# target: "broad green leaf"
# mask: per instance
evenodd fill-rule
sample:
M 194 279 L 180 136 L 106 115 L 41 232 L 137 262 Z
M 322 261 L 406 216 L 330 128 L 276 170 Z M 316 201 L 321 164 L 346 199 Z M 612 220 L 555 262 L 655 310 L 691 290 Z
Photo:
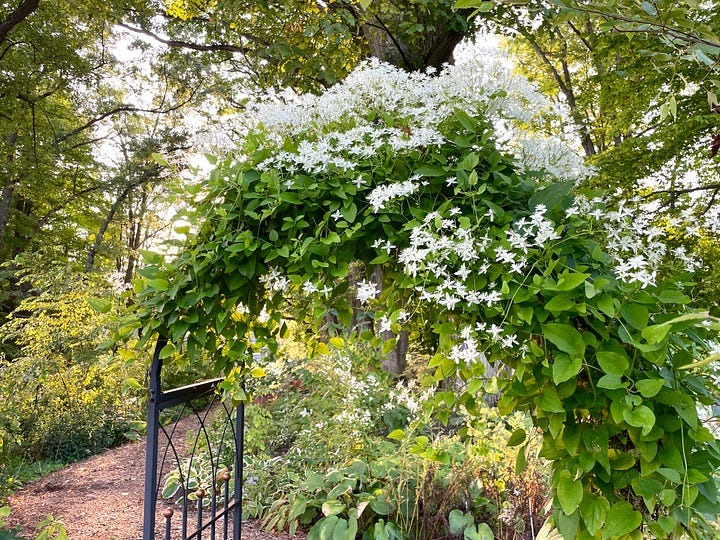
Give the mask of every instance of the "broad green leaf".
M 664 506 L 668 507 L 674 503 L 676 499 L 676 494 L 675 490 L 671 489 L 664 489 L 659 491 L 657 495 L 659 500 Z
M 554 182 L 543 188 L 535 191 L 530 198 L 528 205 L 532 211 L 540 204 L 544 205 L 550 212 L 558 207 L 574 186 L 574 182 Z
M 348 520 L 348 524 L 347 529 L 345 536 L 342 540 L 355 540 L 357 535 L 358 529 L 358 519 L 355 515 L 351 515 Z
M 165 279 L 161 278 L 157 278 L 148 280 L 147 284 L 152 288 L 158 291 L 164 291 L 169 289 L 170 285 L 169 281 Z
M 535 399 L 535 403 L 542 411 L 559 413 L 566 412 L 557 393 L 553 388 L 547 387 L 543 389 L 542 395 Z
M 463 535 L 464 540 L 494 540 L 494 534 L 490 528 L 486 523 L 481 523 L 476 526 L 471 526 L 466 528 Z
M 655 424 L 655 416 L 651 409 L 644 405 L 640 405 L 631 410 L 627 409 L 623 411 L 623 418 L 629 425 L 642 428 L 642 434 L 645 435 L 651 431 Z
M 556 287 L 557 291 L 568 291 L 573 289 L 579 286 L 585 282 L 589 276 L 589 274 L 580 273 L 576 272 L 569 273 L 563 274 L 559 277 Z
M 633 456 L 626 452 L 619 452 L 610 458 L 610 465 L 612 469 L 617 470 L 627 470 L 631 468 L 636 464 L 636 460 Z
M 682 484 L 682 477 L 679 471 L 675 469 L 667 467 L 661 467 L 657 469 L 657 473 L 658 473 L 667 479 L 676 484 Z
M 671 304 L 687 304 L 690 302 L 690 298 L 686 295 L 678 291 L 674 290 L 664 290 L 659 293 L 658 298 L 662 303 Z
M 160 351 L 158 357 L 161 359 L 165 359 L 169 357 L 174 354 L 176 350 L 174 345 L 171 343 L 167 343 Z
M 579 511 L 577 511 L 568 516 L 563 512 L 559 512 L 556 517 L 557 521 L 557 528 L 564 539 L 574 539 L 578 537 L 578 531 L 580 519 L 580 515 Z
M 599 364 L 604 373 L 620 377 L 628 370 L 630 363 L 629 357 L 627 355 L 611 351 L 598 351 L 596 355 Z
M 629 502 L 625 501 L 621 501 L 614 504 L 607 513 L 606 523 L 602 533 L 602 540 L 608 540 L 618 538 L 633 531 L 639 527 L 642 522 L 642 516 L 640 512 L 635 510 Z
M 578 374 L 582 368 L 582 358 L 569 356 L 564 354 L 558 354 L 553 363 L 553 381 L 556 385 L 569 380 Z
M 515 466 L 515 474 L 519 476 L 524 471 L 527 464 L 527 445 L 520 448 L 517 454 Z
M 180 490 L 181 485 L 178 479 L 173 478 L 168 480 L 165 484 L 161 494 L 162 498 L 167 499 L 174 497 L 176 493 Z
M 597 307 L 602 312 L 610 317 L 614 317 L 616 312 L 615 307 L 614 300 L 612 296 L 604 292 L 598 299 L 596 303 Z
M 468 527 L 474 525 L 475 521 L 472 515 L 473 514 L 465 513 L 458 509 L 455 509 L 449 512 L 449 530 L 451 534 L 456 535 L 461 533 Z
M 663 484 L 658 480 L 651 478 L 644 478 L 642 479 L 637 479 L 632 482 L 633 489 L 637 495 L 644 497 L 655 497 L 663 488 Z
M 572 299 L 569 294 L 560 294 L 550 299 L 544 306 L 548 311 L 554 312 L 558 312 L 567 311 L 575 307 L 575 303 Z
M 623 382 L 620 376 L 612 374 L 603 375 L 598 381 L 596 385 L 600 388 L 611 390 L 628 387 L 630 383 Z
M 141 256 L 144 262 L 149 265 L 157 265 L 163 262 L 163 255 L 147 250 L 138 250 L 138 252 Z
M 677 471 L 685 471 L 685 463 L 679 449 L 673 446 L 669 446 L 658 450 L 658 457 L 662 464 Z
M 308 499 L 302 494 L 298 494 L 293 500 L 289 510 L 288 521 L 291 521 L 301 516 L 305 513 L 307 506 Z
M 630 304 L 627 304 L 622 307 L 621 312 L 622 318 L 637 330 L 642 330 L 646 328 L 649 318 L 649 313 L 648 308 L 641 304 L 634 303 Z
M 109 312 L 112 308 L 112 303 L 104 299 L 92 297 L 88 297 L 86 300 L 93 310 L 100 314 L 104 314 Z
M 385 355 L 389 354 L 395 347 L 397 339 L 398 338 L 392 338 L 383 342 L 382 349 L 382 354 Z
M 252 378 L 261 378 L 266 376 L 266 373 L 262 367 L 257 366 L 253 368 L 252 369 L 250 373 L 250 374 Z
M 570 516 L 578 507 L 583 497 L 583 485 L 581 479 L 573 479 L 568 474 L 560 477 L 556 490 L 558 500 L 565 514 Z
M 419 167 L 414 170 L 414 174 L 426 177 L 434 177 L 445 176 L 449 173 L 440 165 L 424 165 Z M 474 7 L 473 5 L 469 7 Z
M 698 426 L 699 420 L 697 412 L 696 404 L 690 396 L 683 394 L 676 395 L 676 401 L 672 405 L 679 415 L 692 429 L 696 429 Z
M 346 505 L 335 498 L 327 501 L 322 504 L 322 512 L 324 516 L 338 515 L 346 509 Z
M 643 0 L 641 4 L 643 10 L 649 15 L 653 17 L 657 16 L 658 13 L 657 10 L 653 4 L 647 0 Z
M 597 496 L 587 492 L 584 496 L 580 506 L 580 513 L 587 529 L 592 536 L 601 529 L 605 522 L 608 512 L 610 508 L 610 504 L 604 496 Z
M 572 355 L 583 355 L 585 348 L 585 344 L 579 331 L 572 326 L 566 324 L 554 323 L 549 323 L 541 325 L 544 336 L 552 343 L 562 351 Z
M 525 430 L 520 428 L 514 431 L 508 440 L 506 444 L 510 447 L 517 446 L 523 443 L 526 439 L 526 434 Z
M 282 201 L 287 202 L 291 204 L 302 204 L 302 200 L 298 193 L 290 191 L 282 192 L 278 195 Z
M 346 519 L 340 518 L 333 529 L 332 534 L 332 540 L 347 540 L 348 524 Z
M 664 379 L 644 379 L 636 381 L 635 386 L 643 397 L 648 398 L 655 396 L 661 389 L 664 385 Z
M 581 432 L 580 427 L 576 424 L 572 423 L 564 426 L 562 437 L 563 442 L 567 451 L 571 456 L 576 454 L 579 444 L 581 436 Z
M 391 511 L 391 507 L 384 495 L 385 494 L 380 494 L 370 500 L 370 507 L 379 515 L 388 515 Z

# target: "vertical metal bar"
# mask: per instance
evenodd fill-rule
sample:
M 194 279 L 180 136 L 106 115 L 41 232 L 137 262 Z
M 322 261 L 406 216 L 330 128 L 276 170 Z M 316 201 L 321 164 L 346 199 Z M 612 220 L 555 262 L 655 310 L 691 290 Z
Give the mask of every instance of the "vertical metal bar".
M 188 477 L 185 479 L 186 485 L 183 486 L 183 498 L 182 521 L 182 527 L 181 525 L 182 533 L 182 538 L 183 540 L 187 538 L 187 532 L 188 510 L 188 496 L 189 492 L 187 484 L 189 483 Z M 187 475 L 189 478 L 189 470 Z M 178 467 L 180 466 L 178 463 Z
M 215 466 L 213 467 L 212 484 L 211 514 L 210 539 L 212 540 L 216 540 L 216 533 L 217 507 L 217 498 L 219 491 L 217 476 L 217 470 Z
M 143 540 L 153 540 L 155 532 L 155 519 L 157 492 L 157 481 L 158 473 L 157 469 L 159 426 L 159 414 L 160 410 L 158 402 L 162 391 L 160 377 L 163 362 L 160 358 L 160 351 L 167 343 L 167 338 L 160 336 L 157 341 L 150 370 L 146 452 L 146 465 L 144 493 L 144 513 Z
M 222 478 L 224 482 L 223 488 L 224 492 L 223 513 L 224 523 L 223 540 L 228 540 L 229 516 L 228 517 L 229 494 L 229 484 L 231 477 L 230 473 L 226 470 L 223 474 Z
M 240 540 L 241 534 L 242 504 L 242 490 L 244 462 L 243 458 L 244 448 L 244 404 L 242 401 L 238 406 L 236 411 L 235 448 L 235 477 L 234 494 L 235 504 L 233 508 L 233 517 L 234 523 L 233 536 L 233 540 Z
M 197 501 L 197 540 L 202 540 L 202 530 L 203 518 L 202 514 L 203 510 L 203 498 L 205 494 L 204 490 L 200 488 L 196 491 Z
M 173 508 L 169 508 L 164 511 L 163 515 L 165 518 L 165 540 L 171 540 L 171 519 L 174 513 Z

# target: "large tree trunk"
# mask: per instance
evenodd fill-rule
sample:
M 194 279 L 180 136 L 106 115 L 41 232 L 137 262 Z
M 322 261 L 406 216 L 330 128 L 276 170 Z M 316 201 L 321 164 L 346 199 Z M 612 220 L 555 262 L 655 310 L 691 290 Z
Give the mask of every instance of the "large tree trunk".
M 382 368 L 387 372 L 399 376 L 403 375 L 407 366 L 407 355 L 409 344 L 409 335 L 407 331 L 402 331 L 398 336 L 391 331 L 385 331 L 381 333 L 383 345 L 387 341 L 394 338 L 396 339 L 395 347 L 388 353 L 384 357 L 382 361 Z M 382 291 L 384 273 L 381 266 L 376 266 L 372 275 L 372 280 Z M 381 344 L 381 352 L 383 347 Z
M 417 23 L 425 28 L 423 32 L 413 36 L 412 43 L 398 33 L 393 33 L 393 29 L 400 28 L 401 18 L 407 17 L 407 13 L 399 13 L 395 15 L 370 15 L 367 21 L 363 24 L 361 29 L 369 48 L 371 56 L 401 68 L 414 71 L 432 67 L 439 69 L 446 63 L 453 63 L 453 53 L 455 48 L 466 34 L 462 32 L 449 29 L 446 23 L 439 21 L 425 20 L 420 16 Z

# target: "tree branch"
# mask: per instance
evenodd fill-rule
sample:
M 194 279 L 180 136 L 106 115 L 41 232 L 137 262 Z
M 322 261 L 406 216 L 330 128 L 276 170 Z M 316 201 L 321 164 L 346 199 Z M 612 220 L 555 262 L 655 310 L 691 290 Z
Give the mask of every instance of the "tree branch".
M 165 108 L 146 109 L 128 105 L 122 105 L 103 113 L 80 126 L 55 138 L 55 143 L 61 143 L 83 131 L 87 130 L 103 120 L 113 115 L 126 112 L 140 112 L 156 114 L 166 114 L 181 108 L 191 101 L 194 96 L 195 92 L 193 91 L 188 99 L 173 106 Z
M 716 183 L 700 186 L 696 186 L 687 188 L 677 189 L 670 189 L 654 191 L 643 197 L 644 199 L 648 199 L 662 194 L 675 195 L 686 194 L 701 191 L 720 190 L 720 183 Z
M 21 4 L 0 23 L 0 43 L 4 42 L 8 34 L 12 29 L 23 21 L 32 13 L 36 10 L 39 4 L 40 0 L 24 0 Z
M 595 53 L 594 49 L 589 42 L 575 26 L 572 21 L 568 21 L 568 25 L 578 38 L 585 46 L 590 53 Z
M 132 32 L 147 36 L 158 42 L 173 48 L 181 48 L 194 50 L 204 52 L 211 52 L 224 51 L 228 52 L 246 54 L 248 50 L 244 47 L 230 44 L 217 44 L 207 45 L 177 40 L 166 39 L 146 29 L 133 27 L 121 22 L 116 25 Z
M 686 41 L 692 43 L 706 45 L 720 49 L 720 42 L 699 37 L 688 32 L 676 29 L 669 26 L 667 24 L 625 16 L 618 13 L 612 13 L 588 7 L 573 6 L 566 9 L 573 11 L 600 16 L 606 19 L 619 21 L 637 25 L 646 25 L 651 28 L 641 29 L 624 29 L 616 27 L 612 29 L 621 33 L 645 33 L 667 35 L 675 39 Z

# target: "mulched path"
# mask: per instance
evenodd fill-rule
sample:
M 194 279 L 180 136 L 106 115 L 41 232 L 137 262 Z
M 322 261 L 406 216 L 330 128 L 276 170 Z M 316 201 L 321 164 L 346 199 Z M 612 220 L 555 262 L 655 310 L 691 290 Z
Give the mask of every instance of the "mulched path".
M 11 515 L 8 521 L 11 527 L 21 526 L 23 538 L 33 538 L 34 526 L 49 515 L 61 520 L 67 529 L 70 540 L 142 540 L 145 451 L 145 440 L 123 445 L 69 466 L 34 482 L 28 483 L 10 498 Z M 265 534 L 253 521 L 242 524 L 242 538 L 246 540 L 302 540 L 301 534 L 291 537 L 284 533 Z M 181 537 L 173 535 L 173 539 Z

